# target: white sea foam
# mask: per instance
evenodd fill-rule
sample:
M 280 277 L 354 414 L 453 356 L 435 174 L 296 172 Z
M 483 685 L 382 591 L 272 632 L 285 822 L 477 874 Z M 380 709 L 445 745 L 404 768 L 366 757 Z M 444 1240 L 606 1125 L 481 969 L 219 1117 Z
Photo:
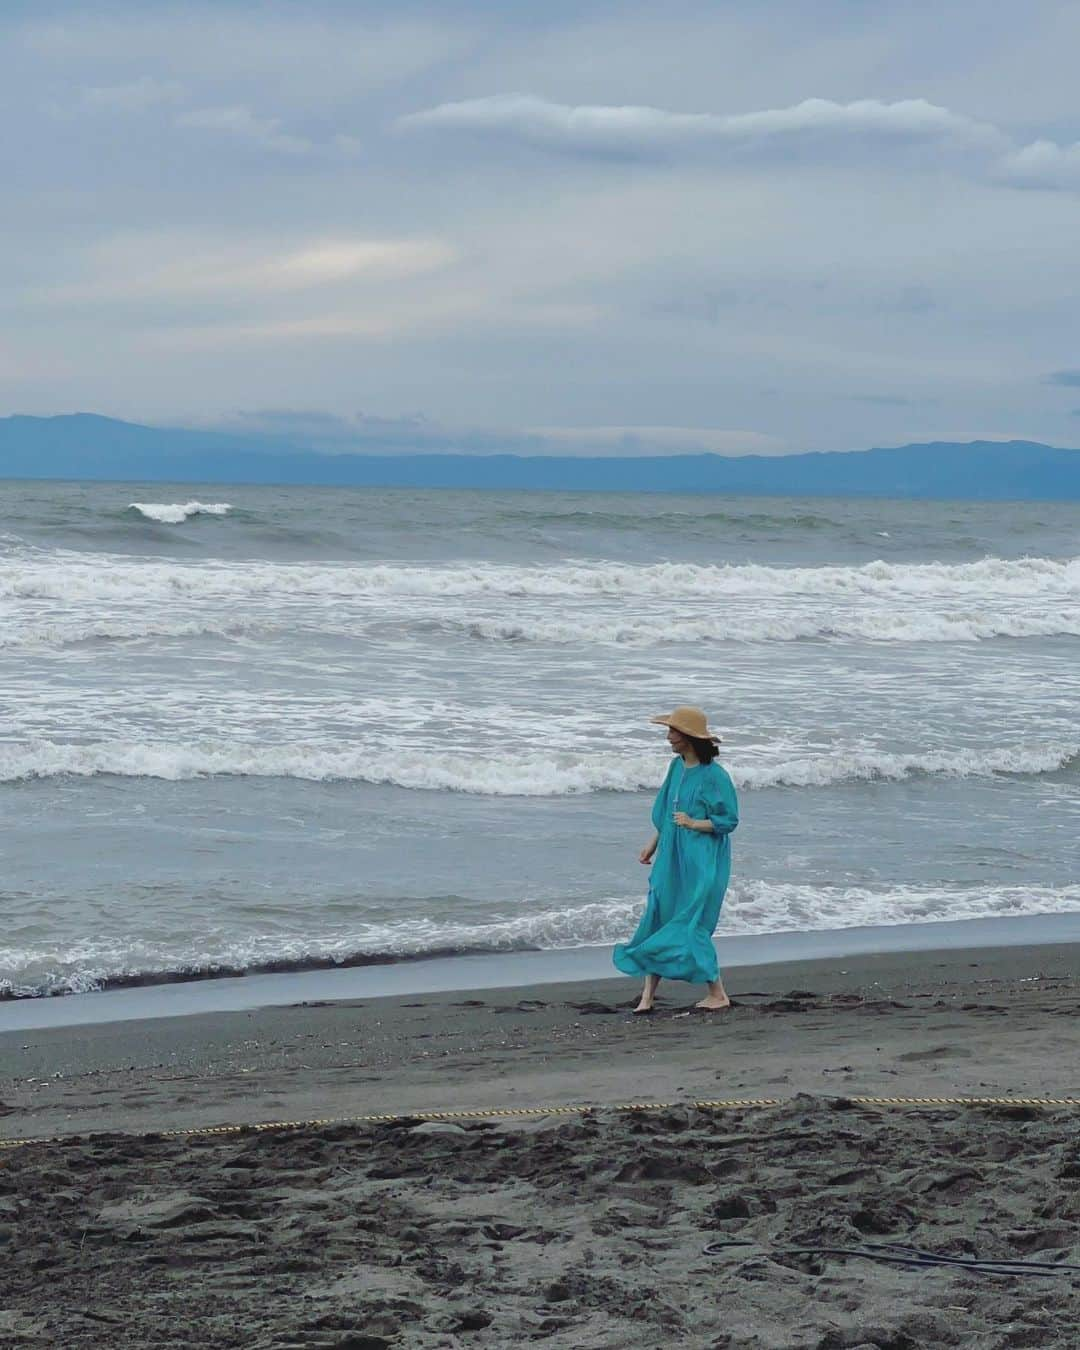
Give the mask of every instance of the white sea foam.
M 531 754 L 498 761 L 487 755 L 438 752 L 410 757 L 365 745 L 344 749 L 332 745 L 298 744 L 279 746 L 149 743 L 62 744 L 41 740 L 0 745 L 0 782 L 70 775 L 84 777 L 103 775 L 182 780 L 213 776 L 280 777 L 316 781 L 343 780 L 421 790 L 452 791 L 495 796 L 556 796 L 603 791 L 633 791 L 655 785 L 659 771 L 656 754 L 587 757 L 579 754 Z
M 720 934 L 757 934 L 781 931 L 819 931 L 871 926 L 954 921 L 1051 913 L 1065 913 L 1080 910 L 1080 884 L 1057 887 L 1038 886 L 960 885 L 898 885 L 873 888 L 862 886 L 826 886 L 746 880 L 734 882 L 726 898 Z
M 253 969 L 329 961 L 343 963 L 363 958 L 408 958 L 436 952 L 470 951 L 557 950 L 608 945 L 629 937 L 643 908 L 641 896 L 609 898 L 573 906 L 497 908 L 487 920 L 471 922 L 440 921 L 432 918 L 360 922 L 315 936 L 308 921 L 303 931 L 237 935 L 215 928 L 183 941 L 122 936 L 86 938 L 64 947 L 35 945 L 6 950 L 0 970 L 0 993 L 30 995 L 89 992 L 120 980 Z M 737 880 L 728 892 L 718 937 L 722 956 L 724 936 L 831 930 L 913 922 L 925 923 L 1080 912 L 1080 887 L 967 885 L 852 887 Z
M 21 627 L 0 631 L 0 649 L 72 646 L 93 641 L 132 641 L 156 638 L 232 637 L 261 631 L 262 626 L 242 620 L 182 619 L 147 616 L 131 618 L 116 617 L 87 622 L 64 620 L 28 623 Z
M 136 511 L 146 518 L 161 523 L 178 524 L 191 517 L 198 515 L 224 516 L 233 509 L 230 503 L 204 503 L 192 500 L 185 503 L 149 503 L 131 502 L 128 509 Z
M 497 759 L 488 754 L 445 751 L 409 755 L 364 743 L 347 748 L 326 744 L 253 745 L 244 743 L 60 743 L 36 740 L 0 744 L 0 783 L 51 777 L 108 775 L 176 780 L 223 776 L 273 777 L 320 781 L 342 780 L 428 791 L 450 791 L 489 796 L 565 796 L 603 791 L 630 792 L 654 789 L 659 776 L 656 753 L 529 752 Z M 907 754 L 838 748 L 834 753 L 771 759 L 766 755 L 741 760 L 736 750 L 726 762 L 734 780 L 743 789 L 824 787 L 855 781 L 902 781 L 917 777 L 976 778 L 1003 775 L 1029 776 L 1056 772 L 1080 761 L 1080 744 L 1028 745 L 982 750 L 958 748 Z
M 863 781 L 902 781 L 916 777 L 978 778 L 1002 775 L 1030 776 L 1056 772 L 1077 762 L 1080 757 L 1080 742 L 1066 745 L 1026 745 L 983 750 L 960 748 L 905 754 L 876 750 L 854 751 L 840 748 L 835 754 L 797 756 L 778 762 L 730 766 L 733 777 L 742 788 L 789 787 L 826 787 L 837 783 Z
M 1080 601 L 1080 558 L 1062 562 L 1038 557 L 1018 560 L 989 559 L 969 564 L 891 564 L 879 561 L 860 567 L 768 567 L 756 565 L 709 566 L 668 563 L 639 566 L 617 563 L 574 563 L 532 567 L 465 564 L 426 567 L 386 563 L 357 566 L 214 561 L 191 563 L 72 553 L 43 558 L 5 560 L 0 566 L 0 597 L 52 599 L 69 602 L 212 600 L 236 602 L 266 598 L 278 603 L 291 597 L 321 600 L 392 597 L 644 598 L 672 603 L 681 599 L 721 602 L 727 598 L 814 597 L 822 599 L 976 599 Z
M 965 606 L 952 612 L 897 608 L 862 610 L 853 606 L 830 605 L 827 619 L 818 610 L 801 612 L 776 605 L 771 612 L 755 605 L 750 613 L 730 607 L 719 615 L 688 613 L 622 617 L 591 614 L 504 618 L 418 617 L 413 622 L 412 633 L 440 633 L 483 642 L 578 647 L 593 645 L 642 648 L 671 644 L 673 625 L 681 642 L 770 643 L 791 642 L 956 643 L 1003 639 L 1080 637 L 1080 607 L 1047 604 L 1041 612 L 1030 602 L 1022 608 Z M 50 620 L 47 608 L 35 615 L 11 615 L 0 632 L 0 648 L 67 646 L 92 640 L 226 636 L 267 631 L 276 626 L 268 610 L 265 621 L 226 621 L 211 614 L 191 618 L 163 615 L 159 604 L 151 613 L 133 609 L 126 598 L 121 613 L 87 622 L 65 616 Z M 411 630 L 398 613 L 393 619 L 369 610 L 350 616 L 338 610 L 313 609 L 288 621 L 291 629 L 342 637 L 407 637 Z
M 713 616 L 681 615 L 677 621 L 678 638 L 683 642 L 765 642 L 851 640 L 879 642 L 968 642 L 998 638 L 1080 636 L 1080 608 L 1054 607 L 1052 613 L 1033 613 L 1028 609 L 1003 614 L 1000 609 L 965 608 L 954 612 L 888 609 L 840 614 L 831 612 L 827 621 L 814 614 L 781 613 L 748 615 L 731 611 Z M 484 641 L 568 645 L 591 643 L 645 647 L 668 644 L 672 641 L 672 622 L 655 618 L 610 619 L 598 616 L 583 616 L 577 619 L 545 618 L 512 620 L 488 619 L 443 620 L 442 627 Z

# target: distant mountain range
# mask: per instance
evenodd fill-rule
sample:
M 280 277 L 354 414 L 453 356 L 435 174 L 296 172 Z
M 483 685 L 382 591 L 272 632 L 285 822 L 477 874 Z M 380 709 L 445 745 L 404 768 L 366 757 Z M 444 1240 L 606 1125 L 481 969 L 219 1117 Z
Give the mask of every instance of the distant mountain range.
M 47 418 L 16 416 L 0 419 L 0 477 L 14 478 L 255 484 L 299 484 L 385 487 L 580 490 L 1010 500 L 1080 500 L 1080 451 L 1024 441 L 916 444 L 854 452 L 818 452 L 792 455 L 727 457 L 714 454 L 622 457 L 426 454 L 319 453 L 289 439 L 142 426 L 87 413 Z

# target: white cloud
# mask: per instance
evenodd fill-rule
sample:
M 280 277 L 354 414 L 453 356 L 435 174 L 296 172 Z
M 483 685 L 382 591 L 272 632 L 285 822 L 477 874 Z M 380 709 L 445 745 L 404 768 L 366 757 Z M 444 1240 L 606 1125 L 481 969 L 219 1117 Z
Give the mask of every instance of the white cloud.
M 363 314 L 332 314 L 295 318 L 269 319 L 238 323 L 228 322 L 189 326 L 174 326 L 147 335 L 147 342 L 157 347 L 186 350 L 212 350 L 238 348 L 262 343 L 303 342 L 317 339 L 378 338 L 390 336 L 394 330 L 389 322 L 379 313 Z
M 999 177 L 1018 186 L 1064 189 L 1080 188 L 1080 142 L 1063 146 L 1048 140 L 1038 140 L 1002 158 L 998 168 Z
M 289 154 L 308 154 L 314 149 L 313 143 L 306 138 L 283 132 L 280 119 L 272 117 L 259 117 L 245 104 L 197 109 L 179 115 L 176 120 L 178 126 L 225 133 L 264 149 Z
M 429 271 L 447 264 L 455 257 L 453 251 L 442 243 L 425 241 L 363 241 L 323 242 L 277 260 L 266 269 L 267 276 L 278 278 L 283 286 L 319 284 L 327 282 L 372 277 L 387 279 Z
M 83 90 L 83 104 L 89 107 L 104 110 L 123 112 L 139 112 L 156 105 L 181 103 L 187 93 L 183 84 L 174 80 L 160 80 L 146 74 L 133 81 L 113 85 L 88 87 Z
M 226 320 L 149 330 L 142 339 L 151 345 L 190 351 L 239 350 L 256 346 L 301 344 L 311 341 L 388 340 L 491 330 L 503 331 L 511 318 L 520 333 L 535 328 L 565 337 L 572 328 L 586 326 L 597 318 L 590 307 L 553 306 L 540 302 L 508 303 L 501 297 L 479 294 L 474 289 L 458 287 L 437 294 L 424 290 L 390 294 L 377 302 L 360 296 L 349 308 L 340 307 L 328 312 L 264 317 L 237 322 Z
M 91 250 L 91 280 L 48 289 L 43 296 L 54 303 L 169 301 L 232 301 L 292 292 L 310 292 L 321 287 L 386 283 L 434 272 L 452 263 L 457 255 L 450 246 L 439 240 L 409 239 L 316 239 L 292 250 L 278 251 L 256 244 L 225 244 L 179 235 L 119 236 Z
M 398 126 L 506 136 L 524 143 L 570 153 L 657 155 L 708 147 L 722 147 L 745 152 L 798 139 L 801 162 L 812 162 L 816 148 L 869 142 L 879 154 L 886 145 L 905 143 L 967 153 L 971 172 L 1014 186 L 1066 189 L 1080 187 L 1080 142 L 1064 145 L 1045 138 L 1019 145 L 1004 129 L 920 98 L 888 102 L 872 99 L 844 103 L 822 98 L 808 99 L 794 105 L 731 115 L 677 112 L 650 106 L 568 105 L 528 95 L 498 95 L 442 104 L 401 117 Z
M 438 105 L 400 118 L 401 126 L 502 133 L 552 148 L 601 153 L 648 153 L 697 144 L 745 144 L 808 135 L 837 138 L 865 137 L 1000 147 L 1004 138 L 996 128 L 920 99 L 896 101 L 861 100 L 845 104 L 815 97 L 791 106 L 741 114 L 684 113 L 648 106 L 566 105 L 527 95 L 499 95 Z

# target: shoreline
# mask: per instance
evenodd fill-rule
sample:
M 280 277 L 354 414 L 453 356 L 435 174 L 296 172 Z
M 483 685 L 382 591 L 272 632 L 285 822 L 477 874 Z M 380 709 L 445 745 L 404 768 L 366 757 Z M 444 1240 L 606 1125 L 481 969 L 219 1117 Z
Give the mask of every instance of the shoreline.
M 7 1289 L 0 1340 L 79 1347 L 206 1344 L 360 1350 L 541 1343 L 555 1350 L 618 1350 L 641 1341 L 710 1350 L 837 1350 L 862 1346 L 1036 1345 L 1071 1350 L 1080 1307 L 1078 1276 L 1054 1265 L 1080 1266 L 1077 1107 L 1032 1107 L 1025 1098 L 1080 1098 L 1075 1025 L 1080 1006 L 1080 942 L 883 952 L 738 967 L 730 972 L 731 1011 L 694 1015 L 695 988 L 662 983 L 656 1016 L 628 1013 L 639 982 L 623 978 L 432 992 L 0 1033 L 0 1140 L 38 1140 L 1 1153 L 5 1182 L 0 1211 Z M 890 1242 L 956 1259 L 1044 1264 L 1045 1279 L 987 1275 L 959 1264 L 910 1269 L 866 1258 Z M 932 1099 L 927 1110 L 859 1104 L 856 1098 Z M 708 1111 L 695 1102 L 764 1099 L 780 1104 Z M 1002 1098 L 995 1106 L 950 1105 L 954 1097 Z M 239 1127 L 277 1121 L 291 1128 L 256 1132 Z M 659 1109 L 618 1110 L 640 1101 L 671 1103 Z M 420 1123 L 418 1114 L 477 1113 Z M 42 1303 L 42 1269 L 55 1292 Z
M 611 963 L 609 946 L 513 952 L 473 952 L 380 959 L 359 964 L 328 965 L 321 961 L 289 971 L 151 976 L 138 985 L 125 982 L 93 992 L 0 999 L 0 1032 L 238 1011 L 305 1001 L 383 998 L 423 992 L 477 991 L 528 985 L 624 979 Z M 1006 947 L 1080 942 L 1079 912 L 728 936 L 721 934 L 717 941 L 722 969 L 894 952 L 957 951 L 967 946 Z
M 364 1115 L 554 1106 L 832 1094 L 893 1097 L 988 1096 L 1072 1097 L 1080 1095 L 1073 1027 L 1080 1004 L 1080 942 L 866 954 L 741 967 L 727 981 L 735 1007 L 719 1015 L 694 1014 L 695 987 L 661 984 L 658 1014 L 643 1019 L 629 1014 L 639 982 L 625 978 L 437 991 L 360 999 L 299 1001 L 290 1005 L 0 1032 L 0 1138 L 26 1138 L 102 1131 L 179 1129 Z

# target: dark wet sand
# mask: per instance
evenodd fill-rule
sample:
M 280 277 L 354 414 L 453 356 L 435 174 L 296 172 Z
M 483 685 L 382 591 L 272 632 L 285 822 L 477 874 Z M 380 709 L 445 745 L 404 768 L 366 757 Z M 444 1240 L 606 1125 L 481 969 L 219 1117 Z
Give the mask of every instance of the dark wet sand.
M 872 1095 L 1078 1095 L 1080 1076 L 1076 1015 L 1080 1003 L 1080 945 L 891 954 L 749 968 L 729 980 L 736 1008 L 712 1017 L 683 1015 L 703 991 L 663 985 L 661 1009 L 651 1020 L 627 1017 L 637 986 L 618 980 L 289 1007 L 0 1034 L 0 1101 L 12 1110 L 0 1118 L 0 1138 L 108 1130 L 147 1130 L 378 1113 L 750 1097 L 788 1097 L 797 1092 Z
M 1080 1111 L 1015 1106 L 916 1110 L 851 1107 L 848 1096 L 1080 1096 L 1080 948 L 1046 946 L 870 957 L 746 969 L 731 980 L 736 1009 L 717 1016 L 683 1015 L 694 991 L 674 987 L 657 1017 L 629 1018 L 630 983 L 524 988 L 14 1033 L 0 1036 L 0 1137 L 71 1136 L 62 1142 L 0 1150 L 0 1346 L 435 1347 L 784 1347 L 805 1350 L 1080 1346 L 1080 1274 L 1040 1278 L 910 1269 L 828 1254 L 784 1255 L 779 1249 L 901 1242 L 948 1254 L 1080 1263 Z M 590 1116 L 314 1127 L 294 1131 L 166 1138 L 117 1133 L 367 1114 L 548 1106 L 593 1103 Z M 784 1098 L 780 1107 L 705 1113 L 685 1104 L 701 1098 Z M 630 1115 L 609 1108 L 634 1100 L 678 1103 L 669 1109 Z M 734 1236 L 753 1244 L 705 1257 L 705 1243 Z

